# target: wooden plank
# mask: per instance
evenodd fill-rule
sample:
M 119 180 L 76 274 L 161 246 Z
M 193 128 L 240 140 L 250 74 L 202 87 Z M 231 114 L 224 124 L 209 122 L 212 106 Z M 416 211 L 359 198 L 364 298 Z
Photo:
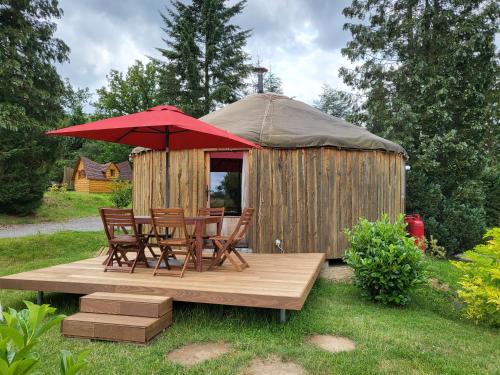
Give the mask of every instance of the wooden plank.
M 168 313 L 158 318 L 150 318 L 121 315 L 114 315 L 87 313 L 81 312 L 68 317 L 63 320 L 61 326 L 61 331 L 64 336 L 71 337 L 90 338 L 104 340 L 146 343 L 152 338 L 166 328 L 172 324 L 172 310 Z
M 308 293 L 306 286 L 314 282 L 324 260 L 324 254 L 311 253 L 309 254 L 243 254 L 251 267 L 242 272 L 236 272 L 230 264 L 225 264 L 215 271 L 201 272 L 188 271 L 183 278 L 169 278 L 168 282 L 163 277 L 153 277 L 151 269 L 139 268 L 132 274 L 113 272 L 103 272 L 102 265 L 103 257 L 92 258 L 81 261 L 0 277 L 0 288 L 81 294 L 88 294 L 96 292 L 143 294 L 161 296 L 169 296 L 178 301 L 283 309 L 300 310 Z
M 80 298 L 80 312 L 107 314 L 126 315 L 157 318 L 172 310 L 172 297 L 138 295 L 121 293 L 110 293 L 98 292 L 84 296 Z

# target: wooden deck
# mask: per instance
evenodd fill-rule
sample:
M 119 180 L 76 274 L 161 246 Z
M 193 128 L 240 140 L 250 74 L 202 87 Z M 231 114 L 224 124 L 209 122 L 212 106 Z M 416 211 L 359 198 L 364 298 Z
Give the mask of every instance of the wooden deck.
M 243 254 L 251 266 L 242 272 L 236 272 L 229 263 L 213 271 L 200 272 L 188 271 L 183 278 L 164 276 L 153 277 L 151 269 L 139 268 L 132 274 L 117 272 L 103 272 L 103 256 L 61 265 L 0 277 L 0 289 L 11 289 L 69 293 L 86 295 L 95 292 L 131 293 L 169 296 L 178 301 L 279 309 L 300 310 L 304 303 L 318 275 L 325 258 L 323 253 L 303 253 L 301 254 Z

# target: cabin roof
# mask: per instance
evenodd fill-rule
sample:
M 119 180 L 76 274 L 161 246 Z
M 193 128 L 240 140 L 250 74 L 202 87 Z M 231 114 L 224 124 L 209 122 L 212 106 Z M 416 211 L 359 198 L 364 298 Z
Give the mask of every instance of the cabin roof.
M 307 104 L 283 95 L 272 93 L 263 93 L 248 96 L 200 118 L 203 121 L 227 131 L 265 147 L 278 148 L 296 148 L 330 146 L 347 149 L 374 150 L 384 150 L 401 154 L 407 157 L 407 153 L 400 145 L 370 133 L 367 129 L 357 126 L 346 121 L 326 114 Z
M 82 162 L 83 168 L 86 177 L 91 180 L 107 180 L 105 173 L 108 168 L 112 165 L 116 166 L 120 172 L 120 179 L 132 181 L 132 172 L 130 164 L 128 161 L 126 161 L 119 163 L 108 162 L 103 164 L 93 161 L 86 157 L 82 156 L 78 159 Z

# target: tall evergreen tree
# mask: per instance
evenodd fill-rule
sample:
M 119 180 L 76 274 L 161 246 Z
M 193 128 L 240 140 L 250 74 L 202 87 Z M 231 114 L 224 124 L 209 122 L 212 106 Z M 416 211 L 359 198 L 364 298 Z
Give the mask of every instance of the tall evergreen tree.
M 56 127 L 63 115 L 62 99 L 64 92 L 64 84 L 53 65 L 67 60 L 69 49 L 63 41 L 53 37 L 56 27 L 54 19 L 63 16 L 56 0 L 37 0 L 27 1 L 5 0 L 0 6 L 0 212 L 15 213 L 29 213 L 40 203 L 47 185 L 49 168 L 56 157 L 57 141 L 43 135 L 44 130 Z
M 215 109 L 217 105 L 234 102 L 239 98 L 245 86 L 245 79 L 251 71 L 251 66 L 247 63 L 248 57 L 243 49 L 250 34 L 250 30 L 243 30 L 238 26 L 231 23 L 231 19 L 242 11 L 245 5 L 245 1 L 240 1 L 231 6 L 227 6 L 225 0 L 194 0 L 189 4 L 185 4 L 180 1 L 173 0 L 166 14 L 162 14 L 165 26 L 163 29 L 167 35 L 164 40 L 168 48 L 157 48 L 167 60 L 168 67 L 176 78 L 179 89 L 179 95 L 180 107 L 192 116 L 199 117 Z
M 485 226 L 484 194 L 479 182 L 479 178 L 487 163 L 488 154 L 485 149 L 495 121 L 489 100 L 496 97 L 495 81 L 498 74 L 498 60 L 495 54 L 494 36 L 498 32 L 499 6 L 495 0 L 353 0 L 351 5 L 344 10 L 344 15 L 358 21 L 346 24 L 345 28 L 351 31 L 352 39 L 342 51 L 352 62 L 362 62 L 353 70 L 343 69 L 341 73 L 346 83 L 366 92 L 367 98 L 364 106 L 367 112 L 367 126 L 371 131 L 403 144 L 410 156 L 411 171 L 407 175 L 407 211 L 421 213 L 424 217 L 427 231 L 445 245 L 449 253 L 468 249 L 481 239 Z

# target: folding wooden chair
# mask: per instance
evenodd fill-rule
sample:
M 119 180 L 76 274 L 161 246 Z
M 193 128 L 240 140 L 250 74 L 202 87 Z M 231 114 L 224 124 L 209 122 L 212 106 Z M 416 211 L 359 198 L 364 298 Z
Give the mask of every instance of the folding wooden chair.
M 144 263 L 146 267 L 148 266 L 144 251 L 144 244 L 138 232 L 132 209 L 99 208 L 99 210 L 103 223 L 108 241 L 109 247 L 108 257 L 105 263 L 104 272 L 112 270 L 132 273 L 138 263 Z M 135 259 L 129 260 L 126 255 L 131 252 L 136 254 Z M 119 234 L 120 230 L 124 233 Z
M 180 208 L 168 208 L 164 209 L 151 209 L 151 213 L 153 232 L 156 238 L 157 244 L 161 250 L 161 254 L 157 261 L 153 274 L 155 275 L 166 275 L 183 277 L 188 264 L 190 260 L 195 264 L 195 255 L 194 251 L 195 243 L 193 236 L 188 233 L 184 216 L 184 210 Z M 177 261 L 177 255 L 184 255 L 185 257 L 182 266 L 173 265 L 169 263 L 169 257 Z M 163 261 L 167 270 L 159 268 Z M 180 272 L 173 272 L 173 269 L 178 269 Z M 186 250 L 179 250 L 178 248 L 183 248 Z
M 207 216 L 218 217 L 220 218 L 220 222 L 217 227 L 215 234 L 209 235 L 207 232 L 207 226 L 205 226 L 204 231 L 202 237 L 204 242 L 210 239 L 211 236 L 221 236 L 222 227 L 223 223 L 224 215 L 224 207 L 218 208 L 213 208 L 208 207 L 204 208 L 199 208 L 198 212 L 198 216 Z M 203 259 L 212 259 L 213 256 L 203 256 Z
M 251 224 L 255 209 L 253 208 L 245 208 L 242 213 L 236 227 L 230 236 L 213 236 L 209 238 L 213 241 L 215 250 L 209 270 L 213 268 L 213 267 L 222 265 L 227 258 L 230 261 L 237 271 L 241 271 L 249 266 L 248 264 L 236 248 L 237 243 L 243 239 L 247 232 Z

